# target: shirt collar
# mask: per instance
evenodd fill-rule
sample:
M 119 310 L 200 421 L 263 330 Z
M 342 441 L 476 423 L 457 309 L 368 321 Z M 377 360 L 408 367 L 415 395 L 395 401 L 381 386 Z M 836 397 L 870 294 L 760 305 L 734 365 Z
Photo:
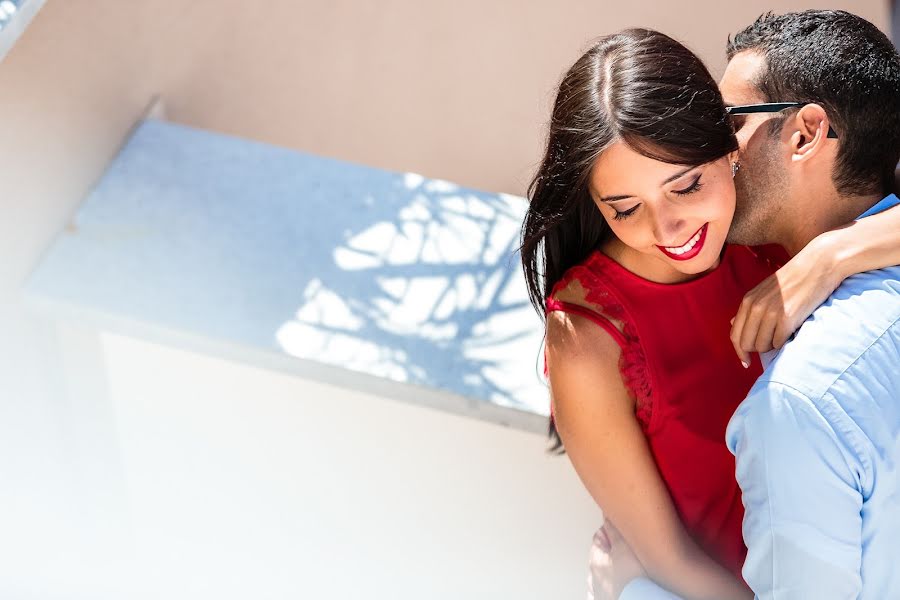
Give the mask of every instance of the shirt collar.
M 877 214 L 895 206 L 900 205 L 900 199 L 896 195 L 891 193 L 858 217 L 856 220 Z M 763 366 L 765 369 L 778 352 L 777 348 L 768 352 L 760 353 L 760 358 Z
M 893 193 L 888 195 L 857 218 L 857 220 L 876 214 L 900 204 L 900 199 Z

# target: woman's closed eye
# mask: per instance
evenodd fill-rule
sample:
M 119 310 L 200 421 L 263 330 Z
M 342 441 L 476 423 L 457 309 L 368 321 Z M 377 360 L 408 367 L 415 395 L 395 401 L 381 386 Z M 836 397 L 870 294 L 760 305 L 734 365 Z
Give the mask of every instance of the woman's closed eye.
M 673 190 L 673 193 L 680 195 L 687 195 L 699 191 L 704 185 L 700 182 L 702 175 L 697 175 L 693 182 L 686 188 L 678 190 Z
M 688 195 L 699 191 L 703 186 L 701 181 L 702 174 L 698 174 L 693 181 L 687 188 L 672 190 L 672 193 L 679 195 Z M 623 220 L 635 213 L 635 212 L 641 204 L 637 204 L 628 209 L 621 211 L 613 207 L 615 212 L 614 217 L 615 220 Z
M 614 219 L 617 220 L 621 220 L 626 218 L 634 213 L 641 204 L 638 204 L 624 211 L 619 211 L 614 208 L 615 212 Z

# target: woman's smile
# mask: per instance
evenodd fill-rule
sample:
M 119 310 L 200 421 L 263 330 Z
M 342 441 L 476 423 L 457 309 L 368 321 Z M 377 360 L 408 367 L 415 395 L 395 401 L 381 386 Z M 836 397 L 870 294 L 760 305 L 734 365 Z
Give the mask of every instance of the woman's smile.
M 683 246 L 673 247 L 657 246 L 666 256 L 674 260 L 685 261 L 693 258 L 699 254 L 703 248 L 709 223 L 705 223 Z

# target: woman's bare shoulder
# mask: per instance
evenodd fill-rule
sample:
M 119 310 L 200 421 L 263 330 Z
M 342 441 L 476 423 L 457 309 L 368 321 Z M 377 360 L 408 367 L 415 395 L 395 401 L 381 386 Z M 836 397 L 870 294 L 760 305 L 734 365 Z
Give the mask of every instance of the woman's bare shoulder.
M 619 344 L 607 331 L 588 316 L 563 308 L 547 312 L 547 348 L 553 347 L 553 351 L 561 355 L 567 355 L 571 358 L 580 357 L 592 359 L 603 359 L 617 361 L 621 353 Z M 608 314 L 603 305 L 589 299 L 587 291 L 578 278 L 571 278 L 565 285 L 555 290 L 550 297 L 555 301 L 576 306 L 589 311 L 598 318 L 610 322 L 620 333 L 623 329 L 623 323 Z

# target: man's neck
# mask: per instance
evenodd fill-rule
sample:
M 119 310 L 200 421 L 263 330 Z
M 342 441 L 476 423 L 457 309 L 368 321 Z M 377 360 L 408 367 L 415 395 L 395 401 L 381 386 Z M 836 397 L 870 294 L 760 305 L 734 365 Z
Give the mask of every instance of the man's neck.
M 858 196 L 839 194 L 835 189 L 829 193 L 801 198 L 796 204 L 797 210 L 790 211 L 796 222 L 786 223 L 779 233 L 780 240 L 776 241 L 793 257 L 818 235 L 851 222 L 882 199 L 884 195 L 878 194 Z

